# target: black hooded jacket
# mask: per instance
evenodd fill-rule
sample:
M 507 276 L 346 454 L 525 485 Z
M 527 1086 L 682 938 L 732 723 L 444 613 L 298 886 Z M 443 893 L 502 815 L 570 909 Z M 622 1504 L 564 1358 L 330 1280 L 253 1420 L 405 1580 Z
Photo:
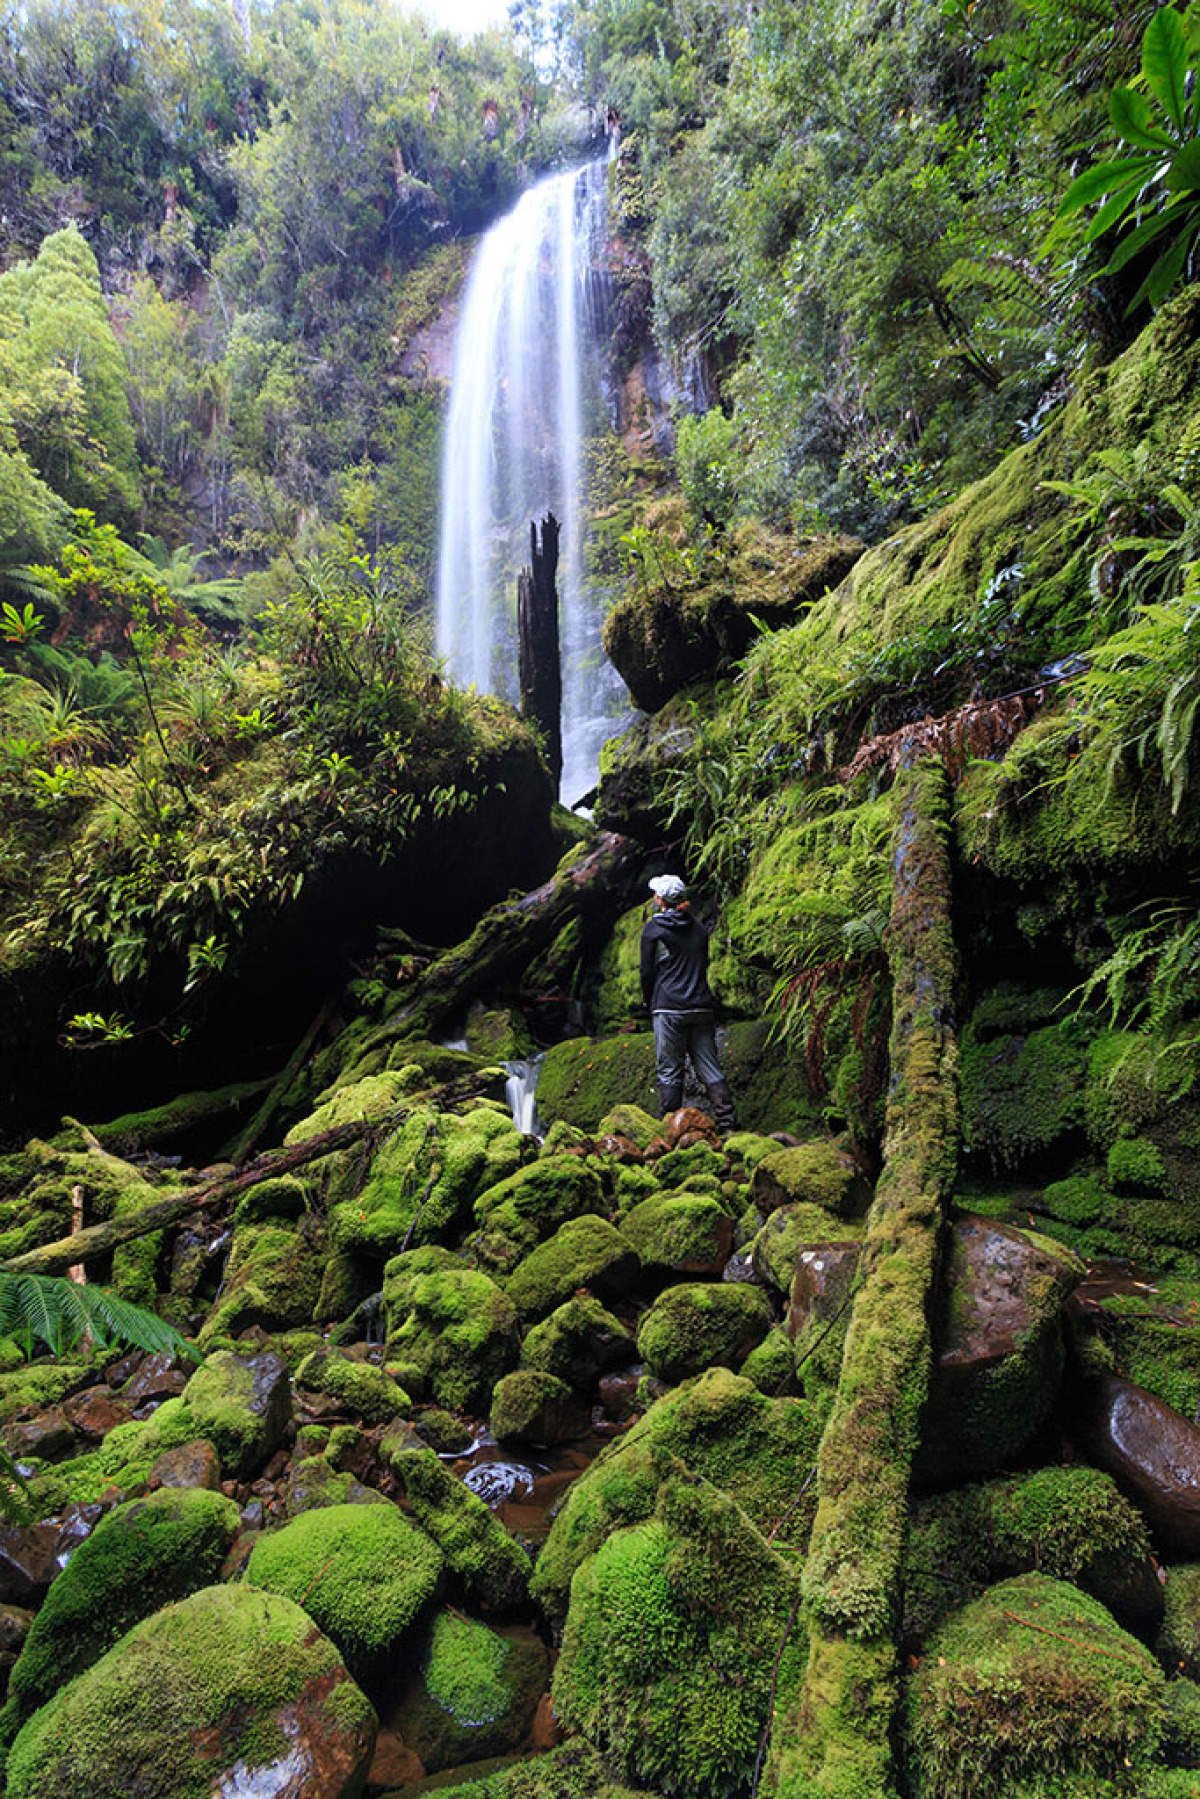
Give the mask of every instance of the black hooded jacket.
M 683 909 L 669 908 L 656 913 L 644 927 L 641 936 L 641 984 L 644 1003 L 652 1011 L 690 1012 L 711 1010 L 716 1003 L 707 983 L 709 931 Z

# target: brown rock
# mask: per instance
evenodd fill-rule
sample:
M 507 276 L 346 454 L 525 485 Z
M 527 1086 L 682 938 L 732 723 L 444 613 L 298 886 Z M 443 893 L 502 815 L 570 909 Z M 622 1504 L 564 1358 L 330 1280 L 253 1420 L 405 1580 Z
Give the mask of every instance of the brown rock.
M 1109 1376 L 1088 1385 L 1078 1416 L 1077 1439 L 1089 1458 L 1108 1472 L 1144 1513 L 1161 1550 L 1188 1559 L 1200 1556 L 1200 1429 L 1148 1391 L 1117 1377 Z
M 596 1142 L 595 1147 L 597 1152 L 621 1164 L 640 1164 L 644 1161 L 643 1153 L 630 1138 L 617 1134 L 601 1136 Z
M 664 1135 L 673 1149 L 687 1147 L 694 1142 L 705 1141 L 719 1149 L 721 1145 L 720 1135 L 712 1118 L 697 1107 L 682 1107 L 664 1121 Z M 690 1141 L 686 1144 L 682 1141 L 686 1136 Z
M 5 1440 L 10 1451 L 17 1459 L 28 1456 L 51 1460 L 70 1452 L 75 1442 L 73 1427 L 60 1407 L 51 1407 L 26 1420 L 9 1424 L 5 1431 Z
M 922 1424 L 923 1436 L 913 1475 L 921 1482 L 938 1486 L 954 1484 L 1006 1466 L 1026 1447 L 1054 1408 L 1065 1362 L 1060 1313 L 1064 1301 L 1083 1273 L 1081 1261 L 1062 1245 L 986 1219 L 967 1217 L 955 1222 L 933 1322 L 934 1358 Z
M 368 1788 L 394 1788 L 412 1785 L 426 1777 L 425 1767 L 416 1754 L 406 1746 L 397 1732 L 385 1729 L 380 1731 L 367 1779 Z
M 859 1243 L 843 1241 L 803 1247 L 798 1254 L 792 1281 L 786 1324 L 789 1336 L 794 1340 L 805 1334 L 809 1325 L 823 1326 L 844 1308 L 855 1276 L 861 1251 Z
M 0 1525 L 0 1604 L 14 1603 L 20 1606 L 37 1606 L 60 1571 L 57 1556 L 58 1526 L 46 1524 L 30 1526 Z
M 117 1425 L 128 1421 L 132 1416 L 131 1409 L 117 1400 L 108 1386 L 97 1386 L 66 1400 L 63 1410 L 74 1429 L 89 1440 L 98 1441 Z
M 609 1416 L 620 1421 L 630 1417 L 637 1408 L 638 1386 L 644 1372 L 644 1365 L 639 1364 L 601 1377 L 599 1384 L 599 1394 L 601 1405 Z
M 543 1752 L 555 1748 L 560 1740 L 560 1734 L 554 1713 L 551 1694 L 547 1691 L 539 1700 L 530 1730 L 528 1742 L 531 1749 L 538 1752 Z
M 171 1351 L 163 1351 L 146 1358 L 121 1390 L 121 1400 L 131 1407 L 137 1407 L 152 1401 L 160 1401 L 181 1395 L 186 1387 L 189 1375 L 175 1365 L 175 1354 Z
M 212 1491 L 220 1491 L 232 1498 L 237 1483 L 221 1483 L 219 1458 L 213 1445 L 207 1439 L 197 1439 L 164 1452 L 157 1458 L 150 1471 L 151 1483 L 174 1488 L 202 1488 Z

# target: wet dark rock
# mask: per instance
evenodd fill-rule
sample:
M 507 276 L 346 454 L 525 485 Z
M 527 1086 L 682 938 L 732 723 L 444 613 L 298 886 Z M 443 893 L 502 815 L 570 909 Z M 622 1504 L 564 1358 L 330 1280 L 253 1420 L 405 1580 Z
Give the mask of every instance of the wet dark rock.
M 53 1524 L 39 1524 L 31 1526 L 0 1525 L 0 1604 L 36 1607 L 60 1571 L 57 1558 L 58 1526 Z
M 73 1504 L 61 1516 L 56 1551 L 60 1567 L 64 1565 L 76 1548 L 89 1537 L 107 1510 L 102 1503 Z
M 240 1519 L 243 1529 L 257 1531 L 262 1528 L 265 1520 L 266 1511 L 262 1498 L 257 1498 L 250 1501 L 240 1512 Z
M 602 1407 L 609 1417 L 622 1421 L 631 1416 L 637 1408 L 639 1383 L 644 1373 L 644 1364 L 636 1364 L 630 1367 L 602 1376 L 599 1383 L 599 1394 Z
M 1065 1360 L 1061 1315 L 1063 1302 L 1083 1273 L 1083 1266 L 1070 1250 L 1048 1239 L 982 1218 L 965 1217 L 955 1222 L 933 1319 L 934 1355 L 914 1478 L 926 1486 L 949 1486 L 1006 1467 L 1025 1449 L 1054 1409 Z
M 177 1366 L 173 1351 L 163 1351 L 146 1358 L 121 1390 L 121 1401 L 132 1407 L 139 1407 L 153 1401 L 159 1402 L 182 1394 L 188 1383 L 189 1374 Z
M 214 1446 L 205 1439 L 198 1439 L 164 1452 L 153 1464 L 150 1473 L 151 1482 L 165 1487 L 187 1488 L 196 1487 L 215 1491 L 223 1490 L 220 1475 L 220 1462 Z
M 74 1430 L 61 1407 L 52 1407 L 26 1420 L 13 1422 L 6 1427 L 5 1440 L 8 1448 L 17 1460 L 31 1456 L 46 1460 L 53 1460 L 70 1452 L 75 1444 Z
M 128 1421 L 132 1416 L 131 1408 L 117 1400 L 111 1388 L 107 1386 L 98 1386 L 73 1396 L 64 1403 L 63 1412 L 75 1430 L 89 1440 L 98 1441 L 117 1425 Z
M 1200 1430 L 1151 1393 L 1113 1375 L 1090 1384 L 1083 1395 L 1076 1426 L 1081 1449 L 1099 1466 L 1107 1470 L 1143 1512 L 1161 1549 L 1185 1557 L 1200 1557 Z
M 496 1438 L 543 1447 L 572 1440 L 585 1434 L 590 1424 L 590 1414 L 565 1383 L 554 1375 L 537 1369 L 525 1369 L 503 1377 L 494 1390 L 491 1417 L 491 1428 Z
M 34 1614 L 32 1610 L 11 1604 L 0 1605 L 0 1651 L 17 1651 L 23 1643 L 33 1622 Z

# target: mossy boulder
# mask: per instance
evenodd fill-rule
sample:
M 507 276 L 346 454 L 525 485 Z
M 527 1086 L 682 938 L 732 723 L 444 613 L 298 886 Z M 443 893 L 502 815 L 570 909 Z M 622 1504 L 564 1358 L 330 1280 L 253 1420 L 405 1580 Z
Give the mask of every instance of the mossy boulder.
M 1088 1316 L 1125 1378 L 1153 1393 L 1186 1418 L 1200 1417 L 1200 1281 L 1187 1275 L 1159 1274 L 1152 1282 L 1130 1283 L 1127 1290 L 1089 1297 Z
M 639 1204 L 623 1219 L 621 1229 L 638 1253 L 644 1269 L 651 1275 L 719 1276 L 732 1250 L 733 1221 L 718 1200 L 697 1194 L 675 1193 L 652 1197 Z
M 433 1450 L 419 1445 L 407 1431 L 395 1426 L 380 1438 L 380 1455 L 399 1484 L 412 1515 L 444 1556 L 448 1580 L 469 1605 L 504 1614 L 520 1608 L 527 1599 L 530 1568 L 528 1557 L 485 1503 L 442 1463 Z
M 1200 1672 L 1200 1563 L 1183 1563 L 1168 1569 L 1163 1591 L 1164 1613 L 1161 1627 L 1154 1644 L 1156 1654 L 1168 1675 L 1182 1675 L 1193 1681 Z
M 555 1711 L 567 1729 L 580 1731 L 622 1775 L 691 1799 L 720 1799 L 750 1779 L 772 1699 L 786 1705 L 797 1687 L 806 1659 L 801 1639 L 786 1629 L 798 1601 L 798 1574 L 766 1542 L 735 1502 L 706 1483 L 666 1482 L 657 1495 L 655 1514 L 644 1523 L 616 1531 L 578 1570 L 572 1582 L 570 1604 L 553 1685 Z
M 785 1327 L 779 1326 L 770 1330 L 762 1340 L 746 1357 L 742 1363 L 740 1372 L 764 1394 L 774 1397 L 796 1392 L 795 1360 L 792 1342 Z
M 569 1299 L 581 1287 L 601 1297 L 626 1295 L 638 1277 L 640 1266 L 636 1251 L 620 1231 L 599 1215 L 585 1215 L 568 1221 L 545 1243 L 536 1248 L 520 1263 L 507 1283 L 506 1294 L 522 1318 L 530 1321 L 543 1318 Z
M 362 1190 L 333 1207 L 329 1235 L 336 1249 L 382 1259 L 400 1252 L 411 1229 L 411 1243 L 416 1246 L 442 1239 L 469 1225 L 472 1204 L 478 1194 L 517 1171 L 523 1156 L 522 1140 L 509 1116 L 486 1106 L 455 1114 L 421 1106 L 410 1112 L 397 1130 L 378 1148 Z
M 388 1323 L 388 1360 L 413 1363 L 421 1372 L 438 1404 L 458 1409 L 487 1406 L 495 1382 L 516 1364 L 519 1347 L 517 1311 L 511 1298 L 485 1274 L 469 1268 L 447 1251 L 431 1246 L 395 1257 L 385 1270 L 384 1301 Z
M 657 1108 L 656 1061 L 652 1033 L 643 1032 L 605 1038 L 575 1038 L 553 1046 L 546 1052 L 538 1087 L 539 1114 L 547 1128 L 560 1121 L 594 1134 L 600 1121 L 619 1105 L 629 1104 L 652 1114 Z
M 1032 1572 L 999 1584 L 956 1614 L 933 1635 L 907 1688 L 906 1735 L 909 1776 L 916 1799 L 1006 1799 L 1026 1781 L 1030 1792 L 1053 1792 L 1055 1780 L 1120 1777 L 1153 1763 L 1165 1718 L 1165 1683 L 1160 1669 L 1144 1646 L 1121 1629 L 1102 1605 L 1068 1584 Z
M 290 1128 L 285 1139 L 286 1146 L 294 1146 L 346 1124 L 368 1124 L 374 1127 L 386 1127 L 404 1107 L 408 1091 L 407 1084 L 400 1072 L 385 1070 L 329 1089 L 318 1096 L 314 1110 Z
M 93 1380 L 92 1371 L 82 1365 L 68 1362 L 45 1361 L 17 1367 L 0 1374 L 0 1425 L 6 1424 L 20 1412 L 27 1410 L 41 1410 L 57 1404 Z
M 810 1246 L 861 1241 L 862 1227 L 857 1221 L 840 1219 L 822 1207 L 810 1202 L 796 1202 L 781 1205 L 770 1212 L 753 1241 L 751 1254 L 754 1271 L 759 1280 L 783 1294 L 790 1292 L 797 1259 L 802 1250 Z
M 237 1506 L 220 1494 L 202 1489 L 181 1490 L 167 1487 L 120 1506 L 101 1519 L 92 1533 L 77 1547 L 37 1613 L 9 1681 L 7 1702 L 0 1720 L 0 1742 L 10 1743 L 21 1725 L 62 1686 L 94 1663 L 133 1625 L 165 1605 L 215 1581 L 241 1523 Z
M 322 1348 L 314 1351 L 302 1361 L 296 1372 L 297 1385 L 333 1398 L 368 1425 L 386 1423 L 411 1411 L 412 1401 L 402 1387 L 383 1369 L 330 1348 Z
M 643 1521 L 653 1514 L 659 1485 L 683 1468 L 731 1494 L 764 1535 L 778 1528 L 778 1542 L 792 1551 L 803 1548 L 816 1506 L 811 1475 L 827 1411 L 797 1398 L 766 1398 L 748 1379 L 716 1367 L 664 1396 L 597 1458 L 569 1488 L 535 1567 L 532 1593 L 555 1620 L 563 1616 L 574 1570 L 618 1527 Z
M 371 1487 L 364 1486 L 351 1472 L 336 1469 L 323 1453 L 294 1455 L 289 1465 L 282 1496 L 284 1515 L 290 1519 L 317 1508 L 350 1505 L 389 1505 L 391 1501 Z
M 158 1458 L 165 1452 L 194 1441 L 202 1434 L 184 1398 L 167 1399 L 149 1418 L 113 1426 L 97 1449 L 38 1473 L 30 1486 L 38 1515 L 48 1516 L 76 1503 L 92 1503 L 113 1487 L 123 1493 L 145 1481 Z
M 235 1337 L 254 1327 L 270 1333 L 310 1323 L 321 1287 L 323 1264 L 322 1232 L 315 1225 L 311 1230 L 271 1220 L 259 1223 L 241 1224 L 235 1230 L 220 1300 L 209 1313 L 197 1339 L 202 1347 L 220 1337 Z
M 549 1673 L 546 1650 L 533 1634 L 501 1635 L 482 1622 L 443 1608 L 436 1613 L 422 1652 L 418 1671 L 391 1715 L 406 1745 L 412 1749 L 429 1772 L 515 1750 L 526 1736 Z
M 341 1505 L 312 1510 L 257 1538 L 245 1575 L 252 1585 L 288 1598 L 303 1609 L 349 1660 L 359 1663 L 395 1651 L 435 1595 L 441 1580 L 445 1558 L 430 1538 L 393 1505 Z
M 613 1032 L 633 1021 L 644 1023 L 645 1016 L 642 998 L 640 970 L 640 943 L 642 930 L 650 915 L 650 906 L 639 904 L 623 914 L 617 921 L 599 961 L 597 972 L 596 1024 L 601 1033 Z
M 571 1217 L 598 1212 L 604 1200 L 599 1176 L 592 1167 L 576 1157 L 543 1157 L 480 1194 L 475 1203 L 474 1214 L 479 1233 L 475 1241 L 476 1251 L 491 1266 L 506 1271 Z
M 968 1026 L 963 1035 L 960 1060 L 960 1081 L 965 1154 L 988 1167 L 1014 1171 L 1036 1164 L 1040 1172 L 1049 1164 L 1062 1163 L 1082 1140 L 1091 1029 L 1076 1020 L 1052 1023 L 1024 1034 L 990 1035 Z
M 833 1143 L 820 1140 L 780 1149 L 756 1162 L 751 1188 L 752 1199 L 765 1214 L 781 1206 L 799 1203 L 815 1206 L 836 1217 L 849 1218 L 864 1214 L 871 1200 L 871 1186 L 850 1154 Z
M 238 1202 L 234 1212 L 235 1229 L 241 1226 L 273 1220 L 296 1221 L 303 1217 L 309 1206 L 309 1188 L 299 1176 L 286 1174 L 262 1180 L 246 1190 Z
M 588 1428 L 591 1418 L 567 1383 L 553 1374 L 534 1369 L 523 1369 L 504 1376 L 493 1391 L 490 1427 L 498 1441 L 506 1440 L 544 1447 L 582 1436 Z
M 934 1356 L 922 1425 L 922 1443 L 913 1469 L 918 1479 L 930 1485 L 949 1485 L 1000 1468 L 1027 1445 L 1054 1407 L 1065 1359 L 1061 1320 L 1062 1303 L 1083 1274 L 1083 1264 L 1065 1247 L 1039 1235 L 977 1218 L 962 1218 L 955 1223 L 941 1281 L 933 1326 Z
M 600 1373 L 634 1360 L 635 1342 L 629 1330 L 593 1296 L 586 1294 L 571 1298 L 528 1332 L 520 1348 L 520 1367 L 552 1374 L 579 1390 L 588 1388 Z
M 238 1478 L 246 1478 L 256 1472 L 280 1444 L 292 1413 L 289 1371 L 282 1358 L 270 1352 L 244 1358 L 226 1350 L 211 1355 L 189 1380 L 181 1401 L 191 1422 L 190 1437 L 206 1437 L 216 1447 L 224 1470 Z
M 638 1327 L 637 1342 L 639 1353 L 652 1373 L 673 1384 L 715 1365 L 735 1369 L 765 1336 L 772 1322 L 769 1301 L 759 1288 L 745 1284 L 686 1283 L 668 1288 L 654 1303 Z
M 637 716 L 621 734 L 609 738 L 601 748 L 599 784 L 594 815 L 597 827 L 630 835 L 647 844 L 660 844 L 668 833 L 671 806 L 664 799 L 664 775 L 685 760 L 694 743 L 698 720 L 713 711 L 724 689 L 700 682 L 694 689 L 673 699 L 649 716 Z
M 970 1486 L 914 1504 L 906 1553 L 904 1630 L 909 1639 L 921 1640 L 950 1612 L 966 1603 L 990 1582 L 1017 1573 L 1037 1571 L 1079 1587 L 1112 1611 L 1125 1627 L 1147 1636 L 1162 1617 L 1163 1603 L 1145 1520 L 1107 1474 L 1080 1463 Z
M 305 1799 L 350 1799 L 361 1790 L 373 1749 L 377 1721 L 367 1699 L 350 1679 L 333 1644 L 314 1630 L 310 1616 L 286 1599 L 241 1585 L 209 1587 L 141 1622 L 25 1725 L 9 1756 L 7 1793 L 14 1799 L 124 1799 L 211 1799 L 214 1791 L 276 1791 L 279 1766 L 289 1757 L 306 1770 Z
M 616 1106 L 601 1119 L 596 1129 L 597 1138 L 611 1136 L 628 1138 L 642 1151 L 661 1133 L 661 1122 L 656 1116 L 638 1106 L 626 1103 Z

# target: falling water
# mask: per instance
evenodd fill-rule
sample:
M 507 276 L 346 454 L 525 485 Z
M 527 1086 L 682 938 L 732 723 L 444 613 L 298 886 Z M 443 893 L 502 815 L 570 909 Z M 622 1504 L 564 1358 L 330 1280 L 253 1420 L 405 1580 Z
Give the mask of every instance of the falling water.
M 604 284 L 599 269 L 604 217 L 605 163 L 599 161 L 538 183 L 486 235 L 474 259 L 459 326 L 443 452 L 437 611 L 438 648 L 455 680 L 516 700 L 518 689 L 515 613 L 516 575 L 528 559 L 529 523 L 552 511 L 563 526 L 558 577 L 563 678 L 563 797 L 570 804 L 595 784 L 600 746 L 621 707 L 619 683 L 599 648 L 601 600 L 584 573 L 583 447 L 589 426 L 598 428 L 600 398 L 596 351 Z

